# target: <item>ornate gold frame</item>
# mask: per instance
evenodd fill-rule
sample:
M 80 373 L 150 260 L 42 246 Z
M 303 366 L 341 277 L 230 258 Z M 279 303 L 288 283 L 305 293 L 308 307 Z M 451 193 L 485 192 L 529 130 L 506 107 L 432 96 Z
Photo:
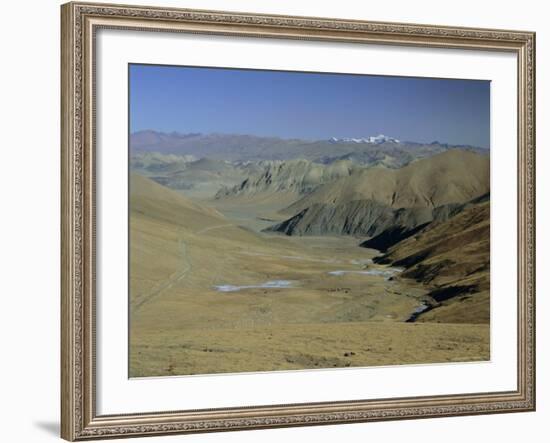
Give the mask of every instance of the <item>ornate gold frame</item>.
M 535 34 L 531 32 L 494 30 L 297 17 L 100 4 L 68 3 L 61 7 L 62 35 L 61 45 L 62 101 L 62 223 L 61 436 L 70 441 L 88 439 L 326 424 L 523 411 L 533 411 L 535 407 Z M 518 362 L 517 391 L 440 396 L 283 405 L 138 414 L 98 416 L 95 410 L 94 328 L 95 260 L 94 81 L 94 34 L 100 28 L 179 32 L 312 40 L 504 51 L 516 53 L 518 61 Z

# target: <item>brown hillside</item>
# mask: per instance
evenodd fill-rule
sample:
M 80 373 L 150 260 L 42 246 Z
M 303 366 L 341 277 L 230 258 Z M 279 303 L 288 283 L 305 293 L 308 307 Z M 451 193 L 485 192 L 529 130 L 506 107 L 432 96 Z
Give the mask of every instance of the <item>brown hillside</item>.
M 285 213 L 296 214 L 316 203 L 325 204 L 336 204 L 358 200 L 371 200 L 395 208 L 428 207 L 432 208 L 451 203 L 463 203 L 489 192 L 490 180 L 489 157 L 456 148 L 426 159 L 420 160 L 400 169 L 370 168 L 326 184 L 285 209 Z
M 130 181 L 130 206 L 132 214 L 138 215 L 142 214 L 189 228 L 198 228 L 209 224 L 223 222 L 224 218 L 222 214 L 211 208 L 195 203 L 181 194 L 171 190 L 155 182 L 150 179 L 137 174 L 131 174 Z
M 427 285 L 432 288 L 430 295 L 438 307 L 419 316 L 419 320 L 468 323 L 489 323 L 490 220 L 490 202 L 487 201 L 467 208 L 457 215 L 444 222 L 434 222 L 417 234 L 393 246 L 378 262 L 390 263 L 406 268 L 401 277 L 412 278 Z

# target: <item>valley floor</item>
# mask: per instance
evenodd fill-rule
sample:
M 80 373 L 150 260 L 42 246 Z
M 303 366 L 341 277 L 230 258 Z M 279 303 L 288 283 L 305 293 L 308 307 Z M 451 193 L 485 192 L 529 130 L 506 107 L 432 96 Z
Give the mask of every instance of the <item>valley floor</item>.
M 401 270 L 371 263 L 377 251 L 358 247 L 357 239 L 346 237 L 291 237 L 258 233 L 265 222 L 245 206 L 233 207 L 227 203 L 196 219 L 196 212 L 177 214 L 150 211 L 145 203 L 131 212 L 130 377 L 265 371 L 489 360 L 489 324 L 406 323 L 424 305 L 427 289 L 408 279 L 394 278 Z M 263 211 L 267 219 L 273 211 L 266 206 Z

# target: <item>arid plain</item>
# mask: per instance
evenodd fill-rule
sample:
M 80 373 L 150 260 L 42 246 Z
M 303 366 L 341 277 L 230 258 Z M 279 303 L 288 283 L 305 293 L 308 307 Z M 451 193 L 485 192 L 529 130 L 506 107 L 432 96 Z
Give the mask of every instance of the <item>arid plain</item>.
M 173 153 L 154 133 L 134 134 L 130 180 L 130 376 L 137 377 L 452 362 L 489 360 L 489 155 L 477 149 L 437 145 L 399 146 L 396 141 L 334 146 L 337 142 L 291 147 L 300 157 L 243 161 L 233 158 L 220 158 L 212 148 L 208 157 L 198 159 L 194 151 Z M 328 151 L 355 149 L 355 159 L 320 159 Z M 210 141 L 198 140 L 193 144 L 208 153 L 204 146 L 229 146 L 233 140 Z M 269 152 L 282 152 L 291 149 L 281 142 Z

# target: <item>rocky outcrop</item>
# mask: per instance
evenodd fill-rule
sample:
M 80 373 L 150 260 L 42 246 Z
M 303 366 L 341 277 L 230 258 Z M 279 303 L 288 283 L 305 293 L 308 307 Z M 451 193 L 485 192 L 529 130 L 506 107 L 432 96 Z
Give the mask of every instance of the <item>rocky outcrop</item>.
M 230 188 L 223 188 L 217 193 L 216 198 L 221 198 L 279 192 L 292 192 L 298 195 L 304 195 L 311 192 L 321 185 L 350 175 L 359 168 L 353 165 L 351 161 L 338 161 L 328 165 L 319 164 L 303 159 L 284 161 L 263 161 L 259 163 L 260 172 L 250 176 L 237 185 Z

